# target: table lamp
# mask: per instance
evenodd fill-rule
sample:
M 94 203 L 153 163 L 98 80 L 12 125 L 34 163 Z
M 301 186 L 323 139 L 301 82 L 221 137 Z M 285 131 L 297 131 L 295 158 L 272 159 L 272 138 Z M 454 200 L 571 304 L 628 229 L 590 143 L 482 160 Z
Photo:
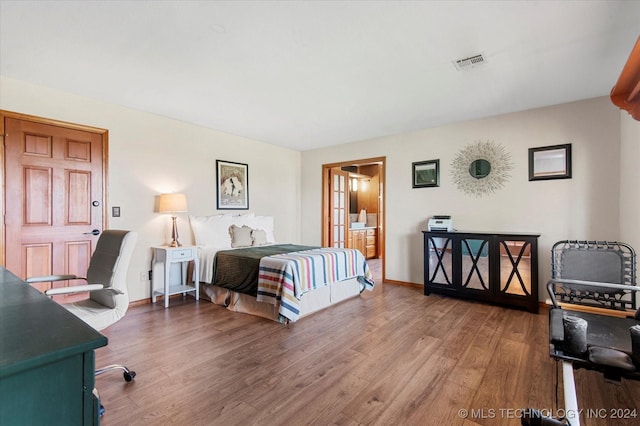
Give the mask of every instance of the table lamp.
M 163 213 L 172 213 L 172 240 L 169 246 L 172 247 L 179 247 L 183 245 L 178 240 L 178 232 L 176 220 L 176 213 L 181 212 L 187 212 L 187 202 L 185 194 L 173 193 L 166 194 L 161 194 L 158 208 L 158 212 Z

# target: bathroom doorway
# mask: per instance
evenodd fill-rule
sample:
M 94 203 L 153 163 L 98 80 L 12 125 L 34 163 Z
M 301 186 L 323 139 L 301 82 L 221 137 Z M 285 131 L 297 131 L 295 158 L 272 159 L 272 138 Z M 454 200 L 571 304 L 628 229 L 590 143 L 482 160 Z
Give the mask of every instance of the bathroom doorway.
M 322 237 L 322 245 L 326 247 L 342 247 L 355 248 L 361 251 L 372 267 L 378 270 L 384 279 L 385 227 L 385 166 L 386 156 L 327 164 L 323 164 L 323 190 L 322 213 L 323 222 Z

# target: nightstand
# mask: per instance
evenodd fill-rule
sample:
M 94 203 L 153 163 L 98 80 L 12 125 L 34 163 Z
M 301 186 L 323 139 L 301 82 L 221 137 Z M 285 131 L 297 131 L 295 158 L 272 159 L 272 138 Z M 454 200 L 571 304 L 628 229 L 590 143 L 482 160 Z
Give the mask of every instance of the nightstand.
M 151 288 L 152 302 L 155 303 L 158 295 L 164 296 L 164 302 L 165 308 L 169 307 L 169 297 L 172 295 L 182 293 L 183 296 L 190 292 L 195 292 L 195 300 L 199 300 L 199 263 L 196 246 L 171 247 L 167 246 L 153 247 L 153 266 L 163 263 L 164 269 L 163 280 L 158 277 L 156 273 L 152 273 Z M 170 272 L 172 263 L 181 263 L 181 285 L 171 285 Z M 193 285 L 188 285 L 187 274 L 187 265 L 192 260 L 194 264 L 194 281 Z

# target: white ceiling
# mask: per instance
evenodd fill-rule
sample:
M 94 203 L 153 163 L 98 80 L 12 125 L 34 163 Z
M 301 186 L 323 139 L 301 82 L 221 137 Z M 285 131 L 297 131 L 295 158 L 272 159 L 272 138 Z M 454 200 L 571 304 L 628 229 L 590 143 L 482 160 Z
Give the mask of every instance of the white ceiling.
M 256 1 L 0 1 L 0 73 L 5 76 L 173 118 L 284 147 L 305 150 L 416 130 L 465 120 L 608 95 L 640 33 L 640 1 Z M 484 53 L 487 63 L 467 71 L 457 71 L 452 60 Z

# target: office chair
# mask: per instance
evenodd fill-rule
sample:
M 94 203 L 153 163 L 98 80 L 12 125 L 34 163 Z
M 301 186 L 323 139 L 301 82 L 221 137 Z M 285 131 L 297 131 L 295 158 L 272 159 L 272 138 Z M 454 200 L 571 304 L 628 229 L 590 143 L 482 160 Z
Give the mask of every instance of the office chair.
M 84 280 L 89 284 L 83 285 L 49 289 L 44 293 L 49 296 L 82 292 L 90 292 L 90 298 L 80 301 L 61 305 L 89 325 L 97 330 L 101 330 L 116 322 L 124 316 L 128 308 L 129 300 L 127 292 L 126 277 L 130 261 L 137 238 L 137 233 L 132 231 L 118 230 L 104 230 L 99 238 L 94 252 L 90 260 L 86 278 L 73 275 L 55 275 L 27 278 L 26 283 L 73 280 L 78 279 Z M 122 370 L 125 381 L 130 382 L 135 377 L 136 373 L 125 366 L 114 364 L 95 370 L 96 376 L 115 369 Z

